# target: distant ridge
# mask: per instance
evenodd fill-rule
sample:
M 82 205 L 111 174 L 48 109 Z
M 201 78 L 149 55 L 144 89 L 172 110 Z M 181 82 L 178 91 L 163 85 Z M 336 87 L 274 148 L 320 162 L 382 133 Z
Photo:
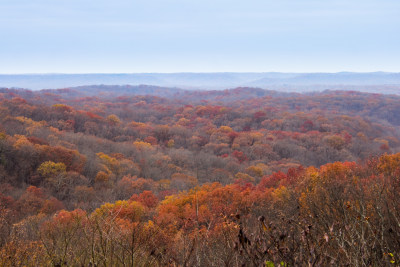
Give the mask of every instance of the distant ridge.
M 52 89 L 90 85 L 140 85 L 144 84 L 158 86 L 176 87 L 184 89 L 223 89 L 243 86 L 256 87 L 272 89 L 286 89 L 286 91 L 306 91 L 330 89 L 341 89 L 340 86 L 348 86 L 352 87 L 357 86 L 400 85 L 400 73 L 377 72 L 365 73 L 346 72 L 330 73 L 280 73 L 276 72 L 258 73 L 238 73 L 227 72 L 223 73 L 152 73 L 112 74 L 0 74 L 0 87 L 14 88 L 24 88 L 36 90 L 41 89 Z M 397 93 L 395 88 L 391 93 Z

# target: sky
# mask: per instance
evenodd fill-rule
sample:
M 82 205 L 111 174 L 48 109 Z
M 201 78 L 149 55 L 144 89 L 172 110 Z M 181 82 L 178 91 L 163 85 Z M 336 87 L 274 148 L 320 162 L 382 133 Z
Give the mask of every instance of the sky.
M 363 72 L 379 71 L 400 72 L 400 1 L 394 0 L 188 0 L 0 0 L 0 73 L 6 74 L 19 73 L 135 73 L 158 72 L 328 72 L 350 71 Z

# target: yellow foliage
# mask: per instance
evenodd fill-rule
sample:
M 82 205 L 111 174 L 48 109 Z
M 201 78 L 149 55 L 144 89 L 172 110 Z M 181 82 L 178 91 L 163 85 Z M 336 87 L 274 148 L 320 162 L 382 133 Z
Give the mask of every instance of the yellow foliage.
M 400 169 L 400 153 L 396 153 L 398 154 L 390 155 L 386 154 L 382 156 L 379 158 L 378 169 L 386 175 L 391 176 L 389 175 L 393 175 L 397 172 L 396 171 Z
M 179 125 L 185 126 L 186 125 L 191 121 L 185 118 L 180 118 L 177 123 Z
M 54 177 L 58 175 L 59 174 L 66 172 L 66 166 L 65 164 L 61 162 L 57 163 L 51 161 L 47 161 L 45 162 L 44 162 L 39 166 L 37 170 L 39 174 L 45 177 Z
M 50 107 L 54 108 L 61 108 L 67 106 L 64 104 L 55 104 Z
M 233 131 L 233 129 L 231 127 L 227 126 L 221 126 L 219 129 L 219 131 L 225 133 L 229 133 Z
M 109 115 L 107 118 L 107 120 L 110 124 L 114 125 L 118 125 L 121 122 L 117 115 L 111 114 L 113 115 Z
M 95 182 L 98 183 L 106 183 L 108 182 L 110 178 L 109 174 L 107 174 L 107 173 L 103 171 L 99 171 L 96 176 L 95 178 Z
M 389 142 L 385 139 L 381 138 L 375 138 L 373 141 L 377 143 L 383 144 L 387 146 L 389 146 Z
M 132 144 L 136 147 L 135 148 L 141 151 L 148 150 L 146 149 L 151 149 L 152 147 L 153 146 L 149 143 L 143 141 L 137 140 Z
M 251 176 L 245 173 L 239 172 L 235 175 L 235 179 L 241 179 L 241 180 L 253 183 L 255 182 L 255 179 Z
M 48 129 L 55 134 L 59 134 L 60 132 L 61 131 L 56 128 L 51 126 L 48 128 Z
M 262 133 L 258 132 L 254 132 L 250 133 L 251 137 L 256 140 L 259 141 L 264 135 Z
M 121 171 L 120 161 L 115 158 L 105 154 L 102 152 L 98 152 L 100 153 L 96 153 L 96 154 L 102 161 L 105 166 L 105 168 L 103 168 L 107 171 L 110 171 L 117 174 Z
M 159 190 L 169 190 L 170 188 L 171 180 L 167 179 L 162 179 L 157 182 L 158 184 Z
M 251 175 L 261 177 L 263 176 L 263 169 L 257 166 L 252 165 L 254 166 L 249 166 L 246 170 L 247 173 L 248 171 Z
M 109 165 L 115 164 L 118 163 L 117 159 L 109 156 L 109 155 L 104 154 L 105 153 L 101 152 L 95 154 L 105 163 Z
M 319 173 L 317 169 L 313 166 L 306 168 L 306 176 L 310 177 L 312 181 L 316 181 L 319 177 Z
M 105 203 L 99 208 L 94 211 L 93 214 L 95 216 L 107 217 L 114 220 L 114 219 L 119 218 L 128 219 L 132 221 L 139 221 L 142 216 L 144 215 L 145 209 L 141 203 L 134 201 L 120 200 L 113 203 Z
M 148 126 L 144 123 L 133 121 L 130 123 L 130 126 L 135 127 L 140 127 L 144 128 Z
M 51 106 L 54 109 L 60 112 L 69 112 L 69 113 L 73 111 L 73 108 L 70 106 L 63 104 L 62 104 L 58 103 L 60 104 L 55 104 Z
M 42 121 L 38 122 L 26 117 L 20 116 L 14 118 L 18 121 L 25 124 L 26 126 L 26 130 L 31 134 L 38 128 L 48 125 L 47 124 L 45 121 Z
M 34 122 L 32 119 L 25 117 L 21 116 L 17 116 L 16 118 L 15 116 L 15 120 L 16 120 L 25 124 L 31 125 L 35 123 Z
M 18 134 L 14 135 L 14 138 L 18 139 L 14 142 L 14 145 L 13 143 L 14 148 L 19 149 L 24 146 L 32 146 L 32 143 L 28 140 L 26 136 L 22 135 L 16 135 Z
M 284 186 L 280 186 L 279 188 L 275 189 L 272 193 L 273 197 L 280 200 L 284 200 L 288 199 L 290 194 L 288 189 Z
M 144 230 L 147 231 L 155 230 L 156 226 L 152 220 L 149 220 L 144 226 Z
M 175 143 L 173 139 L 170 139 L 167 144 L 167 147 L 170 148 L 174 147 Z

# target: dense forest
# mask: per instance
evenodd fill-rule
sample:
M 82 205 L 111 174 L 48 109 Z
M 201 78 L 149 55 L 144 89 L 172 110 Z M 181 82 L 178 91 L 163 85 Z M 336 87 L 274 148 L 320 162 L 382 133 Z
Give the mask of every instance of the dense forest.
M 253 88 L 207 91 L 191 91 L 151 86 L 107 86 L 103 85 L 51 90 L 0 89 L 0 266 L 395 266 L 400 264 L 400 118 L 400 96 L 349 91 L 328 91 L 309 93 L 287 93 Z

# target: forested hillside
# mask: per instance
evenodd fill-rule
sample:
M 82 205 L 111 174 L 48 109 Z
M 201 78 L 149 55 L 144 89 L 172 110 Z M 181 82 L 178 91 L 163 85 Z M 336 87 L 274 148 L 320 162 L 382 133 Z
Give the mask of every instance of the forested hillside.
M 346 91 L 327 91 L 303 94 L 279 92 L 254 88 L 241 88 L 219 91 L 191 91 L 151 86 L 87 86 L 54 90 L 31 91 L 20 89 L 0 89 L 0 266 L 244 266 L 309 266 L 372 266 L 397 265 L 400 260 L 400 179 L 400 110 L 400 96 Z

